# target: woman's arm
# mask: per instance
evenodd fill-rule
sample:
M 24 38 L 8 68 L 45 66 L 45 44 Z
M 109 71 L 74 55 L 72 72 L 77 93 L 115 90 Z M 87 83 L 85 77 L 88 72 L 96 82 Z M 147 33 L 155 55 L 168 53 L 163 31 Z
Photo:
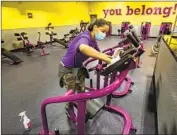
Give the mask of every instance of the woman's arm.
M 107 55 L 96 50 L 88 45 L 82 44 L 79 46 L 80 53 L 81 51 L 84 55 L 94 58 L 99 59 L 106 62 L 106 63 L 110 64 L 111 62 L 111 56 Z

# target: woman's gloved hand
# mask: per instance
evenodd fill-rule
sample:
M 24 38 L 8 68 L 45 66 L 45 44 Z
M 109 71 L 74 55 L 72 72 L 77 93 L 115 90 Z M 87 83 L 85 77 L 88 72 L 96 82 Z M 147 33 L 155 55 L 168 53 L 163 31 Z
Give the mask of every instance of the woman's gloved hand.
M 120 47 L 121 48 L 117 48 L 114 52 L 112 56 L 113 58 L 117 58 L 115 57 L 119 56 L 119 58 L 124 51 L 124 49 Z
M 112 56 L 111 63 L 107 65 L 109 66 L 113 64 L 121 59 L 121 57 L 120 57 L 123 52 L 124 52 L 123 48 L 117 48 L 114 52 Z
M 120 60 L 120 56 L 118 54 L 117 56 L 112 58 L 111 61 L 110 65 L 111 64 L 115 64 L 114 63 Z

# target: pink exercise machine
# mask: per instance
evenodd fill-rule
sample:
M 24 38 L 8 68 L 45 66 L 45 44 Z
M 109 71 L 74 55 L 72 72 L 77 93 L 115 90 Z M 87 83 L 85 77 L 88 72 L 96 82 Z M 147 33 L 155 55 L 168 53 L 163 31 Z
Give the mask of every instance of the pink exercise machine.
M 133 124 L 130 116 L 126 111 L 121 108 L 111 104 L 111 100 L 114 95 L 119 96 L 126 95 L 129 91 L 129 87 L 131 86 L 127 86 L 126 85 L 125 90 L 114 93 L 121 85 L 126 78 L 129 70 L 132 69 L 132 64 L 136 62 L 134 62 L 134 58 L 140 57 L 144 52 L 144 51 L 139 42 L 137 42 L 136 38 L 133 33 L 135 31 L 126 31 L 125 33 L 126 37 L 130 40 L 133 45 L 132 47 L 127 50 L 120 53 L 119 54 L 120 59 L 115 62 L 114 64 L 110 65 L 105 64 L 101 60 L 95 67 L 87 69 L 89 72 L 93 71 L 97 71 L 97 88 L 93 88 L 92 81 L 90 81 L 90 87 L 86 87 L 87 91 L 83 93 L 76 93 L 72 90 L 69 90 L 62 96 L 51 97 L 46 99 L 42 102 L 41 109 L 42 129 L 40 133 L 42 135 L 59 135 L 59 131 L 58 129 L 53 132 L 49 132 L 48 124 L 47 120 L 46 111 L 46 106 L 50 104 L 59 103 L 65 103 L 69 102 L 73 104 L 72 109 L 72 113 L 68 114 L 68 118 L 75 123 L 76 123 L 77 127 L 77 134 L 80 135 L 84 135 L 86 118 L 86 120 L 91 119 L 102 109 L 119 114 L 120 115 L 124 118 L 124 126 L 122 130 L 122 134 L 126 135 L 136 131 L 136 129 Z M 99 75 L 104 77 L 104 87 L 100 89 L 100 79 Z M 107 96 L 107 100 L 106 103 L 104 103 L 98 99 L 105 96 Z M 87 66 L 90 62 L 94 61 L 94 59 L 93 59 L 86 61 L 85 66 Z M 74 108 L 78 109 L 77 110 L 77 117 L 74 111 Z M 126 79 L 130 82 L 132 81 L 128 79 Z
M 142 22 L 141 24 L 140 35 L 142 40 L 147 40 L 149 37 L 151 25 L 151 22 Z

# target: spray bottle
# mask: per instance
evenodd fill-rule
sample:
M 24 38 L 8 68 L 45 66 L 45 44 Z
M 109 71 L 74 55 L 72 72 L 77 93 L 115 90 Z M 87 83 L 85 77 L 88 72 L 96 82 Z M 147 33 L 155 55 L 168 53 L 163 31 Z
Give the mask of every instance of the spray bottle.
M 30 130 L 31 128 L 31 123 L 29 118 L 27 117 L 26 112 L 27 111 L 24 111 L 22 112 L 18 115 L 22 117 L 21 118 L 20 120 L 21 122 L 23 118 L 23 122 L 25 129 L 26 130 Z

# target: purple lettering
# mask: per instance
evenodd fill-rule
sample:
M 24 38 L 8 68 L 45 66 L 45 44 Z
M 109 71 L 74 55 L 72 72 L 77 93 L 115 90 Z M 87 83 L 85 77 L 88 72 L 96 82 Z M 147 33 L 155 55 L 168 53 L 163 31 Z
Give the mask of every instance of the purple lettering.
M 123 10 L 119 9 L 116 9 L 116 15 L 122 15 L 121 11 Z
M 110 15 L 114 15 L 115 14 L 115 10 L 113 9 L 112 9 L 109 11 Z
M 104 14 L 104 18 L 106 18 L 109 11 L 109 9 L 103 9 Z
M 127 11 L 126 15 L 132 15 L 133 13 L 133 9 L 131 8 L 129 7 L 131 6 L 127 6 Z
M 140 13 L 140 8 L 136 8 L 134 12 L 135 15 L 139 15 Z
M 151 13 L 152 15 L 153 9 L 152 8 L 148 8 L 147 10 L 146 8 L 146 14 L 150 15 Z
M 157 14 L 161 15 L 162 14 L 161 9 L 160 7 L 156 7 L 154 8 L 155 12 L 154 10 L 154 15 L 158 15 Z
M 145 5 L 142 5 L 142 14 L 140 15 L 145 15 Z
M 172 9 L 172 7 L 165 7 L 163 11 L 163 17 L 169 17 Z

